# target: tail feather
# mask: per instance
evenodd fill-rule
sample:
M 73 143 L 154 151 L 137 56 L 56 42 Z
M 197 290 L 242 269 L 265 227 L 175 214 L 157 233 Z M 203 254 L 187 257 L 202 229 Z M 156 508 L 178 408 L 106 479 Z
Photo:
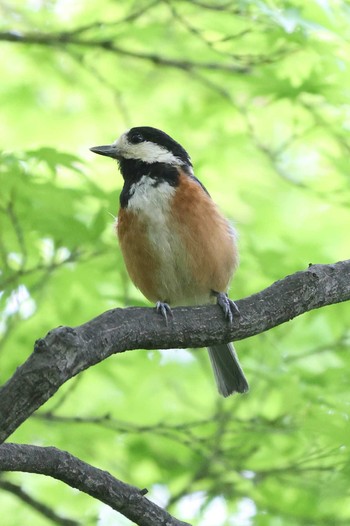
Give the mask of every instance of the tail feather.
M 249 386 L 239 362 L 233 346 L 230 342 L 229 344 L 222 344 L 213 346 L 208 348 L 209 355 L 213 369 L 219 393 L 225 397 L 229 396 L 235 392 L 244 393 L 249 390 Z

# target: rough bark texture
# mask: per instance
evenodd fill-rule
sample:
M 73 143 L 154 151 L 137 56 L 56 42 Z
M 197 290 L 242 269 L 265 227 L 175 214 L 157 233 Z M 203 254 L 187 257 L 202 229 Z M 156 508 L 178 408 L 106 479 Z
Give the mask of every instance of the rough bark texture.
M 147 490 L 140 490 L 113 477 L 107 472 L 94 467 L 80 460 L 67 452 L 51 447 L 44 447 L 6 443 L 0 446 L 0 469 L 4 471 L 18 471 L 42 474 L 55 478 L 98 499 L 141 526 L 188 526 L 188 524 L 177 520 L 144 496 Z
M 36 341 L 34 351 L 26 361 L 0 390 L 0 442 L 4 441 L 15 429 L 56 392 L 63 383 L 80 372 L 114 354 L 129 350 L 142 349 L 200 347 L 244 339 L 265 331 L 310 310 L 350 299 L 350 259 L 333 265 L 311 265 L 307 270 L 290 275 L 258 293 L 237 302 L 241 315 L 235 319 L 232 325 L 228 324 L 218 306 L 181 307 L 173 309 L 173 316 L 167 326 L 154 309 L 142 308 L 113 309 L 76 328 L 62 327 L 51 330 L 45 337 Z
M 15 429 L 56 392 L 61 385 L 73 376 L 113 354 L 136 349 L 200 347 L 246 338 L 265 331 L 310 310 L 350 299 L 350 260 L 330 265 L 311 265 L 307 270 L 290 275 L 258 293 L 237 302 L 240 312 L 232 325 L 228 324 L 218 306 L 205 306 L 174 309 L 167 325 L 154 309 L 141 308 L 113 309 L 78 327 L 60 327 L 52 330 L 43 338 L 36 341 L 33 353 L 0 390 L 0 443 L 4 441 Z M 115 479 L 111 475 L 85 463 L 67 453 L 56 449 L 3 443 L 0 447 L 0 471 L 27 471 L 52 476 L 99 499 L 140 525 L 184 525 L 144 497 L 143 492 Z

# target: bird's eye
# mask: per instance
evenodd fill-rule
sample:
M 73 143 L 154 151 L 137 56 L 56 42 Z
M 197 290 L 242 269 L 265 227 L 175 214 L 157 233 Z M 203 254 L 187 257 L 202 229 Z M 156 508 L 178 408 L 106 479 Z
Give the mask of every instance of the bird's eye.
M 144 140 L 143 136 L 139 133 L 134 133 L 136 134 L 132 134 L 129 138 L 129 142 L 133 144 L 137 144 L 142 142 Z

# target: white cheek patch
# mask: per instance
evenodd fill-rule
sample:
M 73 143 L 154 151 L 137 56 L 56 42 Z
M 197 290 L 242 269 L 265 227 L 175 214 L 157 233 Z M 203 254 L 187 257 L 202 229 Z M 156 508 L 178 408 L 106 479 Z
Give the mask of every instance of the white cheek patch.
M 133 157 L 140 159 L 148 163 L 152 163 L 156 162 L 169 164 L 172 165 L 176 165 L 183 164 L 183 161 L 164 148 L 156 144 L 146 141 L 132 146 L 132 151 L 131 153 Z
M 182 165 L 185 163 L 178 157 L 177 157 L 165 148 L 152 142 L 146 141 L 136 144 L 129 143 L 127 139 L 127 131 L 112 144 L 119 150 L 123 158 L 130 159 L 137 159 L 150 164 L 157 162 L 173 165 Z

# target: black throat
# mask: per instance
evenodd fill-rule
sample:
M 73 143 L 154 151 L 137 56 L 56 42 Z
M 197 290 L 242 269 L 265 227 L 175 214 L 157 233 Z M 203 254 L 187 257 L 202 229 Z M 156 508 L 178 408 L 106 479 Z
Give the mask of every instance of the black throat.
M 163 163 L 149 163 L 139 160 L 121 158 L 118 162 L 120 170 L 124 180 L 124 185 L 120 197 L 120 206 L 125 209 L 128 205 L 129 199 L 132 197 L 135 187 L 134 185 L 144 176 L 149 177 L 152 181 L 151 185 L 155 187 L 163 182 L 167 182 L 171 186 L 176 187 L 179 183 L 179 172 L 177 167 Z

